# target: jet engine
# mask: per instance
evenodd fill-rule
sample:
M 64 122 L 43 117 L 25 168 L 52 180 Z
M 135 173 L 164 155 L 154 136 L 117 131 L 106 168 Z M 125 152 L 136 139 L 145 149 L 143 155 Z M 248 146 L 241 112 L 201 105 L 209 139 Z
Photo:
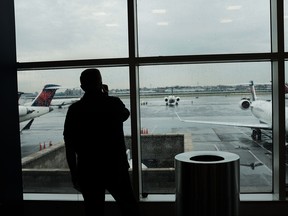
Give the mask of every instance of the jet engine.
M 19 106 L 19 116 L 23 116 L 31 113 L 35 110 L 32 110 L 24 106 Z
M 176 105 L 174 104 L 178 105 L 179 100 L 180 102 L 180 97 L 175 97 L 174 95 L 170 95 L 170 96 L 164 98 L 164 100 L 166 103 L 166 105 Z
M 242 110 L 246 110 L 249 109 L 251 103 L 249 99 L 244 98 L 243 100 L 242 98 L 239 104 L 239 105 Z

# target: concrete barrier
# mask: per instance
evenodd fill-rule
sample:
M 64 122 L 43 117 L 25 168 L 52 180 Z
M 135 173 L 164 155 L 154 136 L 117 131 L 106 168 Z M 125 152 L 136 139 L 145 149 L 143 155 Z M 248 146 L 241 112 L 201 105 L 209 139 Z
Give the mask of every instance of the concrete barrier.
M 174 156 L 184 151 L 184 134 L 175 134 L 153 135 L 146 134 L 141 136 L 142 161 L 148 168 L 142 169 L 143 191 L 145 193 L 175 193 L 175 181 Z M 44 193 L 76 193 L 72 186 L 70 178 L 70 174 L 66 160 L 64 143 L 62 142 L 48 147 L 22 159 L 23 186 L 24 192 L 29 193 L 37 192 Z M 127 148 L 131 148 L 131 137 L 126 135 L 125 139 Z

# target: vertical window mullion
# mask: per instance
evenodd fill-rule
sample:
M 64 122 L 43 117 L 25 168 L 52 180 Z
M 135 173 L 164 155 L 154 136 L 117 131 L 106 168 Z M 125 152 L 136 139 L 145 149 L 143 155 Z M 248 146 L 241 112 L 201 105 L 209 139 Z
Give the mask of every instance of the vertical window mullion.
M 276 54 L 277 58 L 276 60 L 272 60 L 272 92 L 273 130 L 273 185 L 274 195 L 277 195 L 279 200 L 285 200 L 286 193 L 285 188 L 285 139 L 286 135 L 285 124 L 285 92 L 284 88 L 285 84 L 284 53 L 284 0 L 271 0 L 271 51 Z
M 139 106 L 140 102 L 139 93 L 139 69 L 136 60 L 138 56 L 138 48 L 137 25 L 137 9 L 136 4 L 137 0 L 127 0 L 128 10 L 128 30 L 129 64 L 130 89 L 131 101 L 131 121 L 132 155 L 133 170 L 132 171 L 133 180 L 133 184 L 136 196 L 139 200 L 142 186 L 141 188 L 142 183 L 141 178 L 141 162 L 140 139 L 140 111 Z
M 0 45 L 1 49 L 0 54 L 1 76 L 1 82 L 0 89 L 2 93 L 0 96 L 0 101 L 5 101 L 5 105 L 0 106 L 1 113 L 5 113 L 1 120 L 6 123 L 1 125 L 1 144 L 3 149 L 0 154 L 0 205 L 2 208 L 7 204 L 15 205 L 17 201 L 22 201 L 23 197 L 22 185 L 21 160 L 21 150 L 20 143 L 19 122 L 17 92 L 17 76 L 16 53 L 15 25 L 14 8 L 14 1 L 8 0 L 2 0 L 0 3 L 0 20 L 1 36 Z

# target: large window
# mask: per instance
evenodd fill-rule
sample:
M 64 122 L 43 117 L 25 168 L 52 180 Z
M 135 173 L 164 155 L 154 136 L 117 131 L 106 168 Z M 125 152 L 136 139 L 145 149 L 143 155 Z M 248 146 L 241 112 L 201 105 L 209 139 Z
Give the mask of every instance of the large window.
M 173 156 L 179 153 L 190 151 L 226 151 L 235 153 L 240 156 L 240 184 L 242 193 L 272 192 L 272 119 L 269 115 L 270 129 L 261 131 L 258 124 L 266 115 L 271 114 L 271 79 L 270 62 L 260 63 L 237 63 L 180 65 L 140 67 L 141 129 L 141 135 L 142 163 L 147 167 L 143 167 L 143 193 L 174 193 L 174 160 Z M 269 107 L 270 111 L 264 109 L 264 105 Z M 261 116 L 256 109 L 262 110 Z M 253 108 L 246 106 L 249 102 Z M 256 89 L 256 94 L 251 90 Z M 156 77 L 163 77 L 161 80 Z
M 285 186 L 281 184 L 286 167 L 282 156 L 286 153 L 285 140 L 281 135 L 281 115 L 285 114 L 281 89 L 283 73 L 282 68 L 284 43 L 278 35 L 281 34 L 281 19 L 275 19 L 281 15 L 275 6 L 277 0 L 237 1 L 161 0 L 157 1 L 139 0 L 68 1 L 35 0 L 31 1 L 15 0 L 15 12 L 18 72 L 18 90 L 24 92 L 19 101 L 22 105 L 31 101 L 42 89 L 46 84 L 56 84 L 62 86 L 57 90 L 52 102 L 53 111 L 37 118 L 20 123 L 21 134 L 22 166 L 24 192 L 63 193 L 76 193 L 72 190 L 63 150 L 63 124 L 68 105 L 57 103 L 54 99 L 70 101 L 75 98 L 79 99 L 83 93 L 79 87 L 79 76 L 82 70 L 88 67 L 95 67 L 100 69 L 103 75 L 103 79 L 109 86 L 110 94 L 120 97 L 131 112 L 131 117 L 124 125 L 127 149 L 127 159 L 139 164 L 133 164 L 131 175 L 136 192 L 140 194 L 175 194 L 175 181 L 174 158 L 176 154 L 186 151 L 208 150 L 233 152 L 240 156 L 241 194 L 257 193 L 280 194 L 281 200 Z M 268 117 L 264 119 L 252 112 L 251 107 L 257 107 L 255 101 L 266 104 L 268 109 L 264 111 Z
M 81 98 L 84 92 L 81 90 L 79 78 L 81 72 L 84 68 L 77 69 L 33 71 L 18 72 L 18 84 L 19 90 L 23 93 L 20 98 L 20 106 L 33 110 L 35 108 L 30 102 L 39 95 L 46 85 L 53 84 L 59 85 L 51 102 L 49 112 L 35 118 L 29 118 L 28 112 L 26 120 L 24 115 L 22 116 L 24 120 L 20 122 L 21 137 L 21 144 L 23 176 L 23 188 L 26 193 L 32 192 L 55 193 L 77 193 L 71 186 L 70 176 L 67 163 L 64 149 L 63 132 L 64 122 L 68 106 Z M 98 68 L 101 70 L 103 83 L 108 83 L 109 95 L 116 95 L 121 98 L 127 108 L 130 109 L 129 80 L 128 68 L 124 67 L 120 68 Z M 126 135 L 131 137 L 131 124 L 129 118 L 124 124 L 124 130 Z M 91 140 L 91 145 L 95 145 L 95 141 L 98 143 L 95 136 L 95 140 Z M 106 152 L 107 158 L 109 157 L 109 152 Z M 99 154 L 95 151 L 95 155 Z M 50 97 L 43 97 L 49 99 Z

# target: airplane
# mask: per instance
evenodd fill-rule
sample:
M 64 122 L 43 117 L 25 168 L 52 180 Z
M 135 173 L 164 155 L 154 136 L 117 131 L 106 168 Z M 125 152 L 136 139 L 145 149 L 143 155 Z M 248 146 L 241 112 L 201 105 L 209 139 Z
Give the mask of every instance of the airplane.
M 177 112 L 175 112 L 175 113 L 180 121 L 185 122 L 204 124 L 222 125 L 224 126 L 247 127 L 252 129 L 252 133 L 251 136 L 253 140 L 261 140 L 261 130 L 272 130 L 272 101 L 270 100 L 259 100 L 256 95 L 254 83 L 255 82 L 251 81 L 249 87 L 250 85 L 250 89 L 252 97 L 251 99 L 247 98 L 242 98 L 239 104 L 239 105 L 242 110 L 246 110 L 250 109 L 251 113 L 255 117 L 259 120 L 259 124 L 245 124 L 229 122 L 222 122 L 208 121 L 186 120 L 181 119 Z M 287 134 L 288 124 L 288 120 L 286 120 L 286 132 Z M 285 112 L 288 113 L 288 107 L 285 107 Z
M 170 96 L 164 98 L 165 103 L 166 101 L 166 106 L 171 106 L 178 105 L 179 100 L 180 102 L 180 97 L 176 96 L 173 95 L 173 87 L 172 89 L 172 95 L 168 95 Z
M 128 149 L 127 148 L 126 153 L 127 158 L 130 168 L 133 168 L 132 159 L 131 155 L 131 151 L 132 150 Z M 141 163 L 142 168 L 148 168 L 145 164 Z
M 59 108 L 63 108 L 63 106 L 67 106 L 72 104 L 81 99 L 80 95 L 79 97 L 63 98 L 56 98 L 52 99 L 50 106 L 52 107 L 57 106 Z M 108 85 L 104 84 L 102 84 L 103 88 L 107 93 L 109 92 Z
M 245 166 L 249 167 L 253 170 L 255 170 L 256 167 L 264 165 L 262 162 L 251 162 L 253 163 L 245 164 L 240 164 L 240 166 Z
M 53 107 L 55 106 L 59 108 L 60 109 L 64 107 L 62 106 L 66 106 L 70 105 L 75 102 L 81 99 L 79 98 L 69 98 L 57 99 L 59 98 L 55 99 L 55 97 L 51 102 L 50 106 Z
M 30 120 L 26 126 L 22 128 L 25 129 L 29 129 L 34 119 L 38 117 L 48 113 L 52 111 L 53 109 L 50 105 L 53 98 L 57 89 L 61 86 L 53 84 L 47 84 L 32 102 L 27 103 L 18 106 L 19 116 L 19 122 L 21 123 Z M 19 94 L 23 94 L 22 93 L 18 93 L 18 98 L 20 97 Z

